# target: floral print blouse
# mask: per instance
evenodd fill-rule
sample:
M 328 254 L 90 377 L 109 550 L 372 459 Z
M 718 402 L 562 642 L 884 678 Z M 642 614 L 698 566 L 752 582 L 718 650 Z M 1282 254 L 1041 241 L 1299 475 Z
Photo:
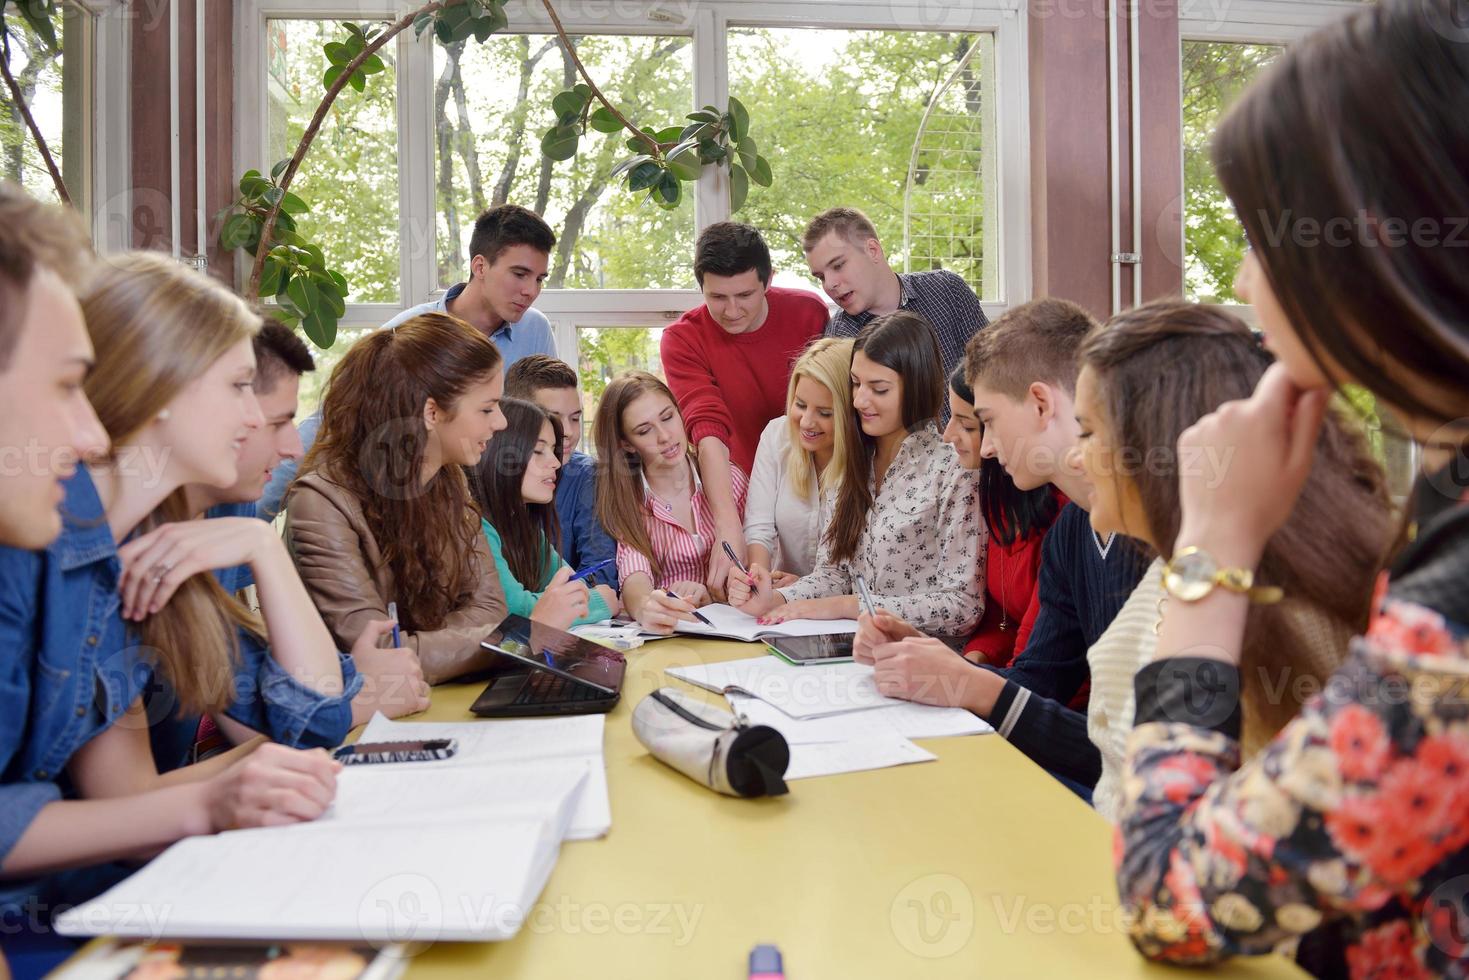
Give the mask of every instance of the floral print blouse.
M 883 479 L 852 560 L 834 564 L 829 544 L 823 539 L 818 549 L 816 568 L 791 586 L 779 590 L 787 601 L 855 594 L 854 575 L 863 575 L 875 603 L 924 631 L 949 641 L 961 641 L 971 635 L 983 612 L 987 529 L 980 512 L 976 472 L 963 469 L 951 448 L 942 442 L 936 427 L 929 422 L 906 437 Z M 835 497 L 826 503 L 827 514 L 835 514 Z
M 1117 842 L 1119 888 L 1133 942 L 1151 959 L 1204 965 L 1233 955 L 1295 950 L 1298 964 L 1318 976 L 1415 978 L 1469 976 L 1469 617 L 1469 506 L 1459 505 L 1439 521 L 1432 541 L 1416 540 L 1417 567 L 1394 571 L 1391 589 L 1381 589 L 1371 625 L 1325 688 L 1256 758 L 1240 766 L 1236 671 L 1218 662 L 1178 657 L 1149 664 L 1138 674 L 1136 726 L 1129 741 Z

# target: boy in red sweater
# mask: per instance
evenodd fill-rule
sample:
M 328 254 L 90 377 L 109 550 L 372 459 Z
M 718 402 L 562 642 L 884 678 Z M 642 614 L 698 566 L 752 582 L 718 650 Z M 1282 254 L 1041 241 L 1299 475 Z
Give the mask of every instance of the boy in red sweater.
M 691 442 L 696 447 L 704 489 L 714 515 L 717 533 L 745 560 L 744 528 L 734 501 L 729 474 L 731 462 L 749 474 L 764 425 L 785 412 L 790 365 L 810 341 L 823 335 L 829 319 L 826 303 L 810 292 L 770 286 L 771 268 L 770 252 L 756 228 L 735 222 L 719 222 L 706 228 L 696 243 L 694 273 L 706 301 L 663 331 L 660 350 L 663 373 L 684 417 Z M 721 599 L 729 563 L 721 547 L 712 548 L 707 586 Z

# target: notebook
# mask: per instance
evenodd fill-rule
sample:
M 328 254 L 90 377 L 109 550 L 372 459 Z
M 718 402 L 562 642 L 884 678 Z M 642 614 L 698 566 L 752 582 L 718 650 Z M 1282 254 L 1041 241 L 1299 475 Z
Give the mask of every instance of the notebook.
M 346 788 L 323 819 L 293 826 L 239 830 L 181 840 L 113 889 L 56 917 L 55 931 L 68 936 L 114 935 L 122 938 L 379 942 L 488 941 L 514 937 L 550 875 L 588 775 L 586 765 L 563 765 L 544 771 L 498 772 L 492 767 L 454 774 L 462 782 L 456 799 L 422 797 L 429 780 L 376 765 L 341 774 Z
M 854 619 L 825 620 L 799 619 L 772 625 L 762 625 L 752 616 L 726 604 L 712 604 L 698 608 L 699 613 L 711 622 L 712 626 L 697 621 L 681 620 L 675 629 L 678 633 L 757 642 L 768 638 L 816 636 L 838 634 L 855 634 L 859 624 Z
M 715 693 L 750 695 L 778 708 L 791 718 L 804 719 L 908 703 L 879 694 L 873 679 L 872 666 L 851 662 L 814 666 L 796 666 L 768 654 L 747 659 L 666 669 L 669 675 Z

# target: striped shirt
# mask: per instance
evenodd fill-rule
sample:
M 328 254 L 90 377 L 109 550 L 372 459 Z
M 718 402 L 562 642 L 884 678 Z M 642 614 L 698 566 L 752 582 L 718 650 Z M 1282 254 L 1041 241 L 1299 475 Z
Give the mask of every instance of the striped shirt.
M 661 567 L 661 574 L 655 576 L 651 559 L 619 540 L 616 555 L 619 581 L 625 585 L 631 575 L 642 571 L 652 580 L 655 588 L 663 589 L 682 581 L 705 582 L 711 549 L 718 544 L 711 507 L 705 495 L 697 466 L 690 459 L 689 466 L 694 482 L 692 505 L 694 524 L 692 531 L 679 523 L 669 502 L 656 495 L 643 476 L 644 518 L 652 549 Z M 737 511 L 743 521 L 749 480 L 739 466 L 731 465 L 731 483 Z
M 963 278 L 946 269 L 898 274 L 901 290 L 900 308 L 922 314 L 936 331 L 946 379 L 963 359 L 966 345 L 973 334 L 989 323 L 978 298 Z M 825 331 L 827 337 L 855 337 L 863 327 L 876 318 L 874 313 L 866 311 L 853 315 L 838 308 Z

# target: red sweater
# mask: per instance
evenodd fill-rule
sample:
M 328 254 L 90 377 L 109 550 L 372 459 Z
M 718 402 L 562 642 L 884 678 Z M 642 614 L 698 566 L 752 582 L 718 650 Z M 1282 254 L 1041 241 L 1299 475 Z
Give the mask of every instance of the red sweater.
M 1002 668 L 1010 666 L 1025 648 L 1039 611 L 1038 578 L 1045 534 L 1049 527 L 1034 529 L 1030 535 L 1005 546 L 992 533 L 988 539 L 986 562 L 986 601 L 984 614 L 976 631 L 963 649 L 970 659 Z M 1068 501 L 1064 494 L 1052 489 L 1060 510 Z M 1002 620 L 1007 624 L 1005 630 L 1000 627 Z
M 705 304 L 689 311 L 663 332 L 660 351 L 663 373 L 684 417 L 691 443 L 696 447 L 702 438 L 711 436 L 721 439 L 729 448 L 731 460 L 745 472 L 751 472 L 761 433 L 768 421 L 785 413 L 791 363 L 812 339 L 823 335 L 829 318 L 826 304 L 810 292 L 772 286 L 767 290 L 768 316 L 759 329 L 738 336 L 726 333 L 710 315 Z

